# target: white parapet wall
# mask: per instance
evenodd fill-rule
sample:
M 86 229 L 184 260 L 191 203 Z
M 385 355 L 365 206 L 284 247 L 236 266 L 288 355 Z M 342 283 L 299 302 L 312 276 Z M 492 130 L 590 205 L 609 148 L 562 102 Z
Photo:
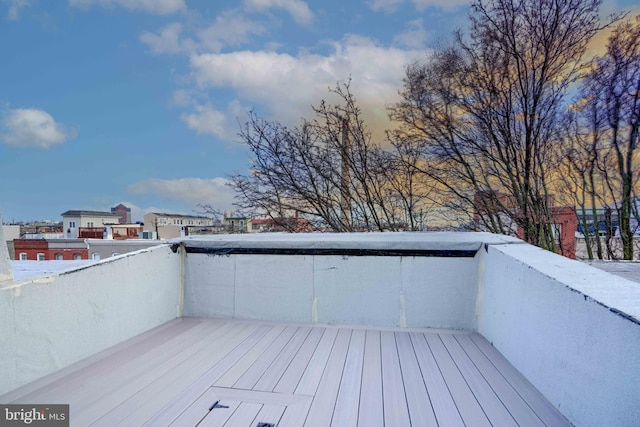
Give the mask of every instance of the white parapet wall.
M 482 233 L 364 233 L 360 234 L 310 234 L 230 235 L 186 240 L 184 315 L 190 316 L 222 317 L 336 324 L 380 326 L 421 327 L 474 330 L 476 326 L 476 311 L 478 272 L 477 251 L 484 240 L 497 243 L 516 242 L 513 238 Z
M 480 255 L 481 275 L 480 279 L 478 331 L 484 336 L 531 382 L 577 426 L 640 426 L 640 284 L 610 274 L 576 261 L 552 254 L 530 245 L 487 245 Z
M 0 284 L 0 368 L 0 395 L 62 368 L 175 318 L 179 315 L 181 297 L 180 280 L 180 258 L 166 245 L 120 256 L 85 267 L 18 282 L 7 282 Z
M 4 234 L 4 228 L 2 225 L 2 218 L 0 213 L 0 283 L 9 281 L 13 279 L 13 275 L 10 264 L 10 258 L 7 245 Z

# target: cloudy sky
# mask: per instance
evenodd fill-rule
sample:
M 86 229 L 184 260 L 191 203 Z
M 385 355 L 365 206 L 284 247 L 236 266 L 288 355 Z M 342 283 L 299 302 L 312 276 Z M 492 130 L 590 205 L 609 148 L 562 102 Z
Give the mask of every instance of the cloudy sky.
M 220 209 L 231 209 L 233 194 L 226 184 L 228 175 L 248 169 L 249 157 L 236 134 L 251 109 L 266 118 L 295 126 L 301 117 L 310 115 L 310 106 L 327 97 L 327 88 L 352 78 L 352 89 L 373 128 L 385 128 L 385 106 L 396 101 L 406 65 L 448 38 L 452 29 L 465 27 L 468 2 L 464 0 L 85 0 L 0 0 L 0 209 L 4 221 L 45 219 L 60 220 L 60 213 L 70 209 L 106 210 L 122 202 L 133 209 L 133 220 L 141 220 L 145 212 L 156 211 L 193 214 L 198 203 L 208 203 Z M 606 12 L 633 7 L 635 0 L 605 1 Z

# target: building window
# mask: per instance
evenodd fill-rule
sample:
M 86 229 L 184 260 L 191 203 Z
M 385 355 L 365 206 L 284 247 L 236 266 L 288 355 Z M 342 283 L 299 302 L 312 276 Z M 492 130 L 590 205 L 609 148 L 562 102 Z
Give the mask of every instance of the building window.
M 97 252 L 93 252 L 91 256 L 91 259 L 94 260 L 100 260 L 100 254 Z
M 37 260 L 40 261 L 45 261 L 45 254 L 43 253 L 38 253 L 37 256 Z
M 73 256 L 73 260 L 80 260 L 82 259 L 80 254 L 74 254 Z
M 28 260 L 27 255 L 27 253 L 20 253 L 19 258 L 21 261 L 25 261 Z
M 63 255 L 59 253 L 56 253 L 55 256 L 55 260 L 63 260 Z
M 69 223 L 69 227 L 71 228 L 75 228 L 76 226 L 75 221 L 70 221 Z
M 94 222 L 91 221 L 87 223 L 87 225 L 89 228 L 93 228 L 94 226 Z

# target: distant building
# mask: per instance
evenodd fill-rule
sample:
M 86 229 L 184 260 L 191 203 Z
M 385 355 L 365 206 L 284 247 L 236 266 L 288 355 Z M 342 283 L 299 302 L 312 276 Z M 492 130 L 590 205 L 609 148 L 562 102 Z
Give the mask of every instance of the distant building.
M 252 219 L 248 217 L 244 216 L 237 216 L 232 212 L 229 214 L 225 215 L 223 222 L 224 226 L 224 232 L 233 234 L 237 233 L 249 233 L 253 232 L 252 223 Z
M 73 260 L 84 260 L 88 259 L 97 260 L 103 259 L 122 254 L 143 249 L 160 244 L 161 242 L 154 240 L 131 239 L 127 240 L 110 240 L 99 238 L 101 239 L 16 239 L 13 241 L 14 245 L 14 255 L 13 259 L 25 261 Z
M 488 231 L 485 225 L 490 214 L 498 217 L 503 225 L 506 233 L 524 240 L 524 230 L 513 220 L 521 213 L 512 197 L 502 193 L 486 191 L 476 193 L 474 197 L 474 227 L 476 231 Z M 576 239 L 575 235 L 578 228 L 578 219 L 575 208 L 571 206 L 551 206 L 549 222 L 552 227 L 552 232 L 555 239 L 558 254 L 574 259 L 576 254 Z M 548 203 L 553 204 L 554 196 L 549 196 Z
M 291 217 L 275 219 L 269 218 L 257 218 L 252 220 L 252 232 L 311 232 L 315 231 L 313 225 L 309 220 L 297 217 Z
M 119 224 L 129 224 L 132 222 L 131 215 L 131 208 L 126 207 L 122 204 L 119 204 L 115 207 L 111 208 L 111 212 L 119 217 Z
M 155 232 L 158 239 L 170 239 L 188 235 L 188 231 L 190 227 L 210 227 L 214 226 L 214 220 L 210 218 L 202 216 L 186 215 L 153 212 L 144 215 L 144 228 L 145 232 Z
M 103 234 L 104 226 L 108 224 L 119 224 L 119 216 L 113 213 L 109 212 L 78 210 L 70 210 L 61 214 L 63 218 L 63 229 L 65 238 L 80 238 L 80 230 L 82 227 L 85 239 L 90 234 L 97 236 Z
M 86 241 L 80 239 L 15 239 L 14 243 L 15 259 L 23 261 L 72 260 L 89 259 L 89 252 Z

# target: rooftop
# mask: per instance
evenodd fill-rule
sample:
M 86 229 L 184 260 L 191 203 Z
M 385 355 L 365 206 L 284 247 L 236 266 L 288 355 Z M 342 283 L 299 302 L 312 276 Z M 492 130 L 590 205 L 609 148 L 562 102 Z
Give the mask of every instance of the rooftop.
M 189 238 L 86 265 L 48 272 L 45 276 L 24 276 L 14 269 L 14 280 L 0 284 L 0 334 L 9 340 L 0 352 L 0 403 L 68 403 L 71 409 L 71 425 L 201 425 L 256 426 L 260 421 L 280 426 L 367 425 L 558 425 L 629 426 L 639 419 L 640 286 L 634 282 L 542 250 L 512 238 L 481 233 L 370 233 L 366 234 L 306 234 L 217 235 L 209 238 Z
M 79 210 L 68 210 L 61 214 L 62 217 L 69 216 L 88 216 L 111 217 L 118 217 L 118 215 L 114 213 L 110 212 L 102 211 Z

